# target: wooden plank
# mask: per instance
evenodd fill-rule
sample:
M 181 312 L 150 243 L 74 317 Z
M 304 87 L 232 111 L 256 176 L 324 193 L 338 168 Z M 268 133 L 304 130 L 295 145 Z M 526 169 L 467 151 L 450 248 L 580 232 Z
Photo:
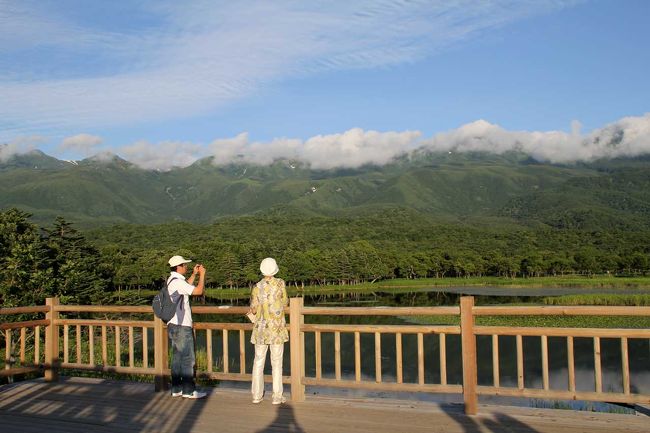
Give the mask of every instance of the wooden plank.
M 575 392 L 576 388 L 575 375 L 574 347 L 573 340 L 573 336 L 567 336 L 567 352 L 568 372 L 569 392 Z
M 492 335 L 492 360 L 493 382 L 493 386 L 497 388 L 500 387 L 500 372 L 499 367 L 500 369 L 499 350 L 499 335 Z
M 153 327 L 151 322 L 147 321 L 135 320 L 110 320 L 88 319 L 56 319 L 56 324 L 60 326 L 64 325 L 77 326 L 87 326 L 91 325 L 100 326 L 104 325 L 111 326 L 116 326 L 126 327 L 130 326 L 137 327 Z
M 599 337 L 594 337 L 593 343 L 594 345 L 594 366 L 595 392 L 600 393 L 602 392 L 602 375 L 601 352 L 601 342 Z
M 39 364 L 40 360 L 40 326 L 35 326 L 34 331 L 34 343 L 35 347 L 34 354 L 34 364 Z
M 45 359 L 44 363 L 45 367 L 44 377 L 46 382 L 52 382 L 57 381 L 58 377 L 57 367 L 59 362 L 59 327 L 54 323 L 58 318 L 58 313 L 54 310 L 60 301 L 56 298 L 46 298 L 46 304 L 49 310 L 46 314 L 46 318 L 49 322 L 45 332 Z
M 64 325 L 63 330 L 64 333 L 63 338 L 64 342 L 63 343 L 63 352 L 64 350 L 63 358 L 63 362 L 68 364 L 69 360 L 69 325 Z
M 476 343 L 476 337 L 474 331 L 474 298 L 470 296 L 461 296 L 461 335 L 462 353 L 463 375 L 463 397 L 465 405 L 465 413 L 469 415 L 477 414 L 478 402 L 476 391 L 477 383 L 477 366 Z
M 142 336 L 142 367 L 144 368 L 148 368 L 148 328 L 144 327 L 141 328 Z
M 213 365 L 212 342 L 212 331 L 213 330 L 210 329 L 206 330 L 206 343 L 207 371 L 212 373 L 213 369 Z
M 560 328 L 538 327 L 508 327 L 486 326 L 475 326 L 475 335 L 510 335 L 514 336 L 518 335 L 527 336 L 540 336 L 544 335 L 558 337 L 565 337 L 569 336 L 576 337 L 586 337 L 590 338 L 597 336 L 604 338 L 619 338 L 623 336 L 629 338 L 650 338 L 650 329 L 639 329 L 627 328 L 623 329 L 605 328 Z
M 58 305 L 53 309 L 57 312 L 77 312 L 75 313 L 84 312 L 107 313 L 152 313 L 152 308 L 149 306 L 126 306 L 104 305 L 100 306 L 68 305 Z
M 542 368 L 542 372 L 543 390 L 549 390 L 549 367 L 548 344 L 548 337 L 544 334 L 541 338 L 541 346 Z
M 321 335 L 320 331 L 316 331 L 315 334 L 315 374 L 317 379 L 320 379 L 322 376 L 321 352 Z
M 80 325 L 76 325 L 76 359 L 77 363 L 81 363 L 82 362 L 81 357 L 82 357 L 81 352 L 82 352 L 81 341 L 81 327 Z
M 46 319 L 40 320 L 24 321 L 18 322 L 0 323 L 0 330 L 13 329 L 17 329 L 25 327 L 30 328 L 36 326 L 48 326 L 50 323 L 50 321 Z
M 576 316 L 597 315 L 620 316 L 650 316 L 650 307 L 644 306 L 639 307 L 633 306 L 609 306 L 605 308 L 600 306 L 482 306 L 473 308 L 474 316 L 485 316 L 494 315 L 498 316 L 515 315 L 534 315 L 557 316 Z
M 395 336 L 395 377 L 398 383 L 403 383 L 402 368 L 402 334 L 398 332 Z M 420 335 L 422 334 L 417 334 Z
M 34 306 L 18 307 L 0 308 L 0 316 L 5 315 L 23 314 L 38 313 L 46 313 L 50 311 L 50 308 L 46 305 L 44 306 Z
M 605 402 L 650 404 L 650 395 L 636 394 L 630 394 L 607 392 L 600 393 L 592 392 L 580 392 L 564 390 L 547 390 L 531 388 L 525 388 L 522 390 L 512 387 L 504 387 L 498 388 L 483 386 L 478 386 L 477 391 L 478 395 L 495 395 L 511 397 L 518 397 L 557 400 L 573 400 L 596 401 Z
M 19 355 L 21 365 L 25 364 L 26 341 L 26 328 L 21 328 L 20 333 L 20 357 Z
M 121 364 L 121 331 L 120 326 L 115 326 L 114 329 L 115 342 L 114 340 L 115 348 L 115 366 L 120 368 Z
M 355 389 L 380 390 L 386 391 L 409 392 L 428 392 L 441 393 L 458 394 L 462 392 L 462 385 L 449 385 L 427 384 L 407 383 L 397 384 L 399 383 L 369 381 L 367 380 L 362 381 L 342 380 L 338 381 L 334 379 L 322 379 L 318 380 L 314 378 L 304 378 L 304 384 L 311 386 L 318 386 L 338 388 Z
M 335 378 L 338 380 L 342 379 L 341 378 L 341 352 L 340 331 L 339 333 L 338 331 L 334 333 L 335 337 Z
M 379 332 L 382 333 L 395 333 L 399 332 L 405 334 L 415 334 L 419 333 L 432 334 L 437 333 L 460 334 L 460 326 L 432 325 L 348 325 L 326 324 L 307 324 L 301 327 L 301 330 L 305 332 L 345 332 L 350 333 L 354 332 L 371 333 Z
M 424 374 L 424 357 L 423 338 L 423 334 L 418 332 L 417 337 L 417 345 L 418 367 L 418 384 L 424 385 L 425 381 Z
M 303 312 L 304 306 L 304 302 L 303 298 L 290 298 L 290 347 L 291 357 L 290 361 L 291 369 L 291 398 L 292 402 L 301 402 L 305 400 L 305 388 L 303 380 L 305 374 L 304 361 L 305 363 L 304 344 L 304 333 L 300 331 L 304 323 L 304 316 Z
M 94 344 L 95 338 L 95 327 L 92 325 L 89 326 L 88 336 L 89 358 L 89 365 L 95 365 L 95 348 Z
M 320 315 L 343 316 L 355 316 L 359 315 L 366 316 L 404 316 L 425 315 L 429 316 L 452 315 L 458 315 L 460 311 L 459 307 L 303 307 L 304 315 Z
M 11 358 L 12 354 L 12 330 L 6 328 L 5 333 L 5 369 L 9 370 L 12 366 Z
M 103 366 L 108 364 L 107 341 L 107 330 L 106 326 L 101 326 L 102 342 L 102 362 Z
M 229 362 L 228 339 L 228 331 L 227 329 L 223 329 L 222 334 L 222 341 L 223 361 L 222 359 L 223 365 L 223 372 L 228 374 L 229 370 Z
M 440 371 L 441 385 L 447 385 L 447 371 L 446 340 L 446 334 L 442 333 L 439 336 L 439 357 Z
M 517 363 L 517 381 L 519 390 L 524 388 L 524 373 L 523 366 L 524 368 L 523 347 L 522 336 L 517 334 L 516 339 Z
M 360 333 L 355 331 L 354 336 L 355 359 L 355 381 L 358 382 L 361 380 L 361 362 L 360 339 Z
M 375 334 L 375 380 L 378 384 L 382 382 L 381 357 L 381 335 L 378 331 Z
M 622 369 L 623 391 L 624 394 L 629 395 L 630 393 L 630 379 L 629 364 L 628 343 L 628 339 L 624 336 L 621 340 L 621 355 Z
M 244 330 L 240 330 L 239 333 L 239 340 L 240 346 L 239 344 L 240 354 L 240 374 L 245 374 L 245 367 L 246 363 L 245 358 L 245 335 Z
M 129 350 L 129 367 L 133 368 L 134 366 L 134 330 L 133 326 L 129 326 L 128 328 Z

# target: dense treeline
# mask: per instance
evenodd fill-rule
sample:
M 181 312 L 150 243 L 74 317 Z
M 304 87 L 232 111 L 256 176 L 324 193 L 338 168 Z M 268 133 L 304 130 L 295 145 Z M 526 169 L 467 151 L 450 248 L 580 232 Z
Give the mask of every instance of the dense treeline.
M 181 223 L 154 225 L 121 225 L 80 233 L 59 217 L 50 228 L 41 229 L 29 221 L 29 214 L 13 209 L 0 213 L 0 248 L 3 260 L 0 277 L 0 301 L 5 305 L 40 303 L 44 297 L 54 295 L 63 297 L 71 302 L 103 302 L 111 292 L 157 287 L 167 273 L 166 261 L 172 254 L 182 254 L 204 264 L 208 270 L 208 285 L 212 287 L 246 287 L 259 279 L 258 263 L 265 257 L 273 255 L 281 266 L 281 277 L 292 285 L 350 284 L 393 278 L 505 276 L 512 278 L 534 276 L 576 274 L 612 274 L 643 275 L 649 272 L 650 231 L 597 231 L 561 230 L 540 226 L 534 228 L 495 221 L 442 222 L 416 212 L 399 209 L 390 210 L 368 217 L 343 218 L 275 216 L 243 217 L 222 220 L 212 225 Z

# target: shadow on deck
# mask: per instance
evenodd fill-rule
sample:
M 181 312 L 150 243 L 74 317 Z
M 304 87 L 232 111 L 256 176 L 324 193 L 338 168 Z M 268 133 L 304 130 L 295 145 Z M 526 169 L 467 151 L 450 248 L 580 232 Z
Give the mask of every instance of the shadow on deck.
M 354 399 L 311 396 L 303 403 L 273 406 L 268 399 L 258 405 L 252 405 L 247 391 L 220 388 L 212 389 L 206 400 L 191 400 L 170 397 L 169 393 L 154 393 L 152 384 L 95 379 L 63 378 L 57 383 L 47 383 L 42 380 L 27 381 L 0 387 L 0 432 L 42 433 L 75 433 L 100 432 L 143 433 L 147 432 L 172 433 L 254 432 L 259 433 L 289 432 L 302 433 L 337 432 L 409 432 L 444 432 L 448 433 L 517 432 L 524 433 L 571 432 L 647 432 L 650 418 L 642 416 L 500 406 L 482 406 L 478 416 L 465 416 L 462 405 L 428 403 L 377 399 Z

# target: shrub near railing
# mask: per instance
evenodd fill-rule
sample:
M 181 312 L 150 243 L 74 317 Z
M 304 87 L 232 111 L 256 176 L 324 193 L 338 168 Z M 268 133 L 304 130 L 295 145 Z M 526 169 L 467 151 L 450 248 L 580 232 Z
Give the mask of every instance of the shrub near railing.
M 292 401 L 304 400 L 306 386 L 316 386 L 396 391 L 446 393 L 462 394 L 467 414 L 475 414 L 479 395 L 500 395 L 552 399 L 575 399 L 632 403 L 650 403 L 650 394 L 638 391 L 632 384 L 629 354 L 630 338 L 650 342 L 650 329 L 613 329 L 495 326 L 476 326 L 476 317 L 631 316 L 650 317 L 650 307 L 524 307 L 474 306 L 473 297 L 462 297 L 460 307 L 394 307 L 346 308 L 304 307 L 302 298 L 292 298 L 288 309 L 290 342 L 285 359 L 290 365 L 283 380 L 291 385 Z M 59 306 L 57 299 L 48 299 L 46 306 L 15 309 L 0 309 L 0 315 L 47 313 L 45 318 L 27 322 L 2 323 L 5 351 L 4 377 L 43 369 L 47 381 L 55 381 L 61 368 L 72 372 L 81 370 L 124 375 L 142 375 L 153 377 L 156 391 L 165 389 L 169 371 L 169 347 L 164 324 L 153 316 L 149 306 Z M 242 319 L 247 307 L 194 306 L 193 311 L 198 352 L 197 376 L 206 379 L 249 381 L 253 349 L 247 338 L 253 326 Z M 452 317 L 457 324 L 439 325 L 345 324 L 327 323 L 327 318 L 340 316 Z M 587 338 L 593 340 L 594 390 L 587 392 L 576 388 L 574 338 Z M 601 362 L 602 339 L 619 339 L 620 355 L 621 392 L 603 389 L 603 372 Z M 549 338 L 566 339 L 567 388 L 553 389 L 549 377 Z M 500 349 L 506 338 L 514 338 L 517 374 L 517 385 L 505 386 L 500 374 L 500 358 L 509 354 Z M 451 338 L 460 338 L 462 378 L 455 383 L 449 381 L 448 345 Z M 482 372 L 491 361 L 492 374 L 490 384 L 478 384 L 477 338 L 490 341 L 491 359 L 481 359 Z M 527 386 L 524 376 L 527 364 L 540 358 L 542 382 L 540 389 Z M 323 349 L 325 339 L 333 342 L 333 374 L 324 374 Z M 362 341 L 368 338 L 374 345 L 370 361 L 363 358 Z M 524 350 L 524 341 L 538 340 L 540 353 L 535 355 Z M 412 361 L 418 371 L 414 378 L 405 378 L 405 361 Z M 94 314 L 132 315 L 128 318 L 115 317 L 100 319 L 80 317 Z M 389 352 L 395 354 L 391 361 L 394 371 L 387 377 L 384 362 Z M 405 354 L 403 342 L 415 338 L 415 352 Z M 306 359 L 313 360 L 313 373 L 305 374 Z M 435 379 L 426 373 L 435 362 L 438 370 Z M 431 358 L 430 344 L 438 347 L 437 361 Z M 374 363 L 374 372 L 364 374 L 363 367 Z M 346 361 L 353 366 L 351 375 L 344 374 Z M 310 323 L 306 318 L 321 317 L 320 323 Z M 307 334 L 314 347 L 304 345 Z M 386 347 L 386 341 L 394 342 L 394 349 Z

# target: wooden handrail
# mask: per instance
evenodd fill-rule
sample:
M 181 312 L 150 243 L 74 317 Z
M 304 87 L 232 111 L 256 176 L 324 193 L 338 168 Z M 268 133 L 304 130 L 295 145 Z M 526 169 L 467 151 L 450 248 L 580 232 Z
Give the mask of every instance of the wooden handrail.
M 650 403 L 650 394 L 638 393 L 630 366 L 629 339 L 650 339 L 650 329 L 631 329 L 494 326 L 476 326 L 475 318 L 481 316 L 650 316 L 650 307 L 544 306 L 474 306 L 472 297 L 461 297 L 460 306 L 434 307 L 305 307 L 302 298 L 292 298 L 285 312 L 289 314 L 290 358 L 291 372 L 282 380 L 291 385 L 292 399 L 297 402 L 305 399 L 305 386 L 341 387 L 393 391 L 450 393 L 462 393 L 467 414 L 476 414 L 479 395 L 502 395 L 536 398 L 560 398 L 629 403 Z M 153 315 L 151 306 L 59 305 L 57 298 L 48 298 L 46 306 L 1 308 L 0 314 L 46 313 L 46 319 L 0 323 L 5 342 L 5 369 L 1 373 L 6 376 L 36 371 L 42 366 L 47 381 L 56 381 L 59 368 L 128 374 L 154 375 L 156 390 L 166 389 L 169 375 L 167 326 Z M 249 308 L 245 306 L 197 306 L 193 307 L 195 336 L 204 343 L 207 366 L 198 370 L 196 376 L 224 380 L 250 380 L 250 365 L 246 365 L 246 352 L 251 350 L 247 338 L 254 325 L 239 318 L 236 323 L 210 321 L 205 315 L 242 316 Z M 393 325 L 305 323 L 306 316 L 455 316 L 460 325 L 414 324 Z M 622 392 L 604 391 L 601 343 L 603 338 L 620 340 Z M 593 349 L 595 384 L 593 392 L 581 390 L 576 375 L 575 338 L 593 338 Z M 552 389 L 549 377 L 549 337 L 566 338 L 568 384 L 565 389 Z M 524 378 L 528 353 L 524 348 L 524 338 L 537 338 L 541 341 L 542 389 L 527 388 Z M 514 336 L 517 373 L 515 385 L 504 387 L 499 374 L 499 339 L 503 336 Z M 461 335 L 462 385 L 448 383 L 448 335 Z M 104 319 L 59 317 L 60 313 L 98 313 L 133 314 L 133 317 Z M 491 362 L 492 378 L 492 386 L 477 385 L 478 363 Z M 492 354 L 486 359 L 477 360 L 477 336 L 491 336 Z M 439 365 L 439 382 L 432 382 L 429 364 L 437 361 Z M 313 334 L 313 352 L 306 353 L 305 334 Z M 323 361 L 324 352 L 334 350 L 331 364 Z M 405 364 L 416 368 L 409 378 L 403 371 Z M 373 344 L 370 355 L 361 350 L 362 345 Z M 305 372 L 305 361 L 309 357 L 311 365 L 309 376 Z M 366 363 L 365 356 L 370 356 L 374 371 Z M 394 351 L 394 363 L 384 361 Z M 386 374 L 387 365 L 394 365 L 394 372 Z M 136 320 L 146 313 L 152 319 Z M 342 360 L 353 365 L 344 370 Z M 429 345 L 438 343 L 437 354 Z M 383 339 L 385 335 L 394 336 L 394 341 Z M 45 352 L 44 361 L 40 361 L 43 348 Z
M 591 316 L 595 315 L 602 316 L 646 316 L 650 315 L 650 307 L 646 306 L 571 306 L 567 307 L 563 306 L 483 306 L 473 308 L 474 316 L 491 316 L 534 315 L 563 316 Z
M 26 314 L 35 313 L 45 313 L 49 311 L 49 307 L 45 306 L 31 306 L 27 307 L 16 307 L 0 308 L 0 315 Z

